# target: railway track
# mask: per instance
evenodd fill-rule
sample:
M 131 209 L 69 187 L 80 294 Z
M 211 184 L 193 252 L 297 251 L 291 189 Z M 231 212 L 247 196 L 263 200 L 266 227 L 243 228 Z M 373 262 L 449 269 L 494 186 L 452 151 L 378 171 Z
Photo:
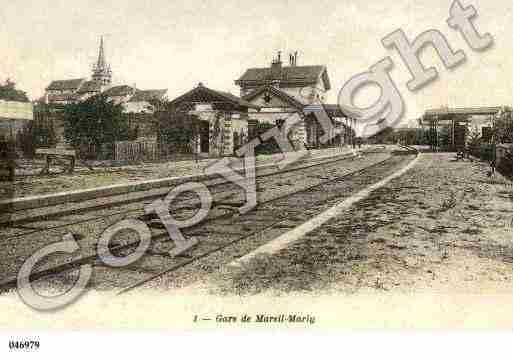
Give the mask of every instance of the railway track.
M 280 235 L 298 226 L 308 219 L 309 215 L 305 216 L 302 209 L 306 207 L 316 212 L 320 212 L 375 181 L 376 176 L 384 177 L 413 158 L 414 154 L 410 153 L 407 158 L 391 157 L 360 170 L 355 171 L 279 198 L 273 199 L 260 204 L 252 213 L 251 222 L 256 224 L 255 228 L 249 233 L 244 234 L 240 233 L 227 235 L 226 232 L 214 233 L 205 231 L 209 236 L 208 240 L 213 248 L 196 248 L 191 254 L 191 258 L 180 259 L 175 263 L 160 271 L 122 288 L 117 294 L 124 294 L 176 272 L 216 253 L 232 248 L 232 255 L 224 255 L 223 259 L 217 258 L 214 266 L 207 265 L 211 270 L 203 271 L 200 265 L 193 269 L 194 278 L 186 283 L 182 281 L 181 286 L 186 285 L 220 267 L 270 241 Z M 231 225 L 240 228 L 244 228 L 244 222 L 249 219 L 242 217 L 230 221 Z M 235 250 L 231 247 L 247 240 L 252 240 L 252 244 L 247 244 Z M 187 234 L 194 235 L 199 233 L 196 229 Z M 293 205 L 296 203 L 303 203 L 300 209 Z M 346 191 L 351 180 L 351 191 Z M 265 234 L 273 232 L 271 238 Z M 243 223 L 236 223 L 241 219 Z M 132 269 L 137 269 L 135 265 Z
M 39 208 L 33 208 L 4 213 L 0 219 L 0 234 L 7 229 L 21 229 L 20 233 L 3 235 L 4 240 L 35 233 L 43 231 L 40 229 L 36 230 L 32 230 L 30 224 L 36 222 L 50 222 L 55 219 L 70 216 L 97 212 L 104 209 L 113 209 L 112 213 L 104 213 L 99 216 L 94 216 L 89 218 L 68 223 L 69 224 L 50 225 L 43 229 L 44 230 L 61 228 L 67 225 L 85 223 L 93 221 L 110 216 L 125 214 L 126 215 L 137 212 L 141 208 L 115 210 L 126 205 L 147 202 L 165 196 L 169 191 L 169 187 L 164 187 L 151 190 L 142 191 L 129 195 L 124 194 L 118 195 L 109 195 L 91 200 L 79 202 L 68 202 L 60 205 L 48 206 L 43 206 Z M 311 169 L 318 167 L 354 159 L 354 154 L 341 154 L 328 159 L 314 159 L 305 163 L 300 163 L 281 171 L 267 171 L 263 173 L 259 173 L 257 168 L 257 178 L 264 178 Z M 202 182 L 214 193 L 228 192 L 237 186 L 223 178 L 216 178 Z M 373 149 L 362 152 L 364 154 L 373 152 Z
M 307 220 L 311 212 L 319 211 L 358 189 L 372 183 L 376 178 L 390 172 L 414 155 L 410 152 L 406 157 L 394 155 L 365 167 L 339 175 L 333 172 L 329 178 L 330 164 L 322 166 L 325 175 L 321 181 L 289 192 L 276 191 L 261 199 L 257 208 L 246 215 L 238 216 L 233 210 L 215 210 L 204 222 L 183 231 L 186 236 L 194 236 L 202 239 L 199 245 L 193 248 L 185 255 L 171 258 L 168 253 L 174 245 L 161 224 L 149 217 L 141 216 L 152 228 L 153 242 L 155 243 L 142 260 L 126 268 L 116 269 L 106 267 L 100 263 L 96 255 L 89 255 L 77 260 L 50 266 L 35 273 L 30 279 L 41 283 L 56 281 L 65 286 L 73 279 L 67 275 L 83 263 L 92 263 L 95 268 L 95 275 L 90 286 L 100 289 L 121 289 L 120 293 L 125 293 L 188 268 L 195 273 L 194 277 L 205 271 L 197 266 L 203 259 L 207 259 L 227 250 L 236 253 L 223 257 L 235 258 Z M 110 249 L 118 255 L 126 255 L 138 245 L 138 240 L 126 243 L 121 242 Z M 217 186 L 215 195 L 224 195 L 224 198 L 241 196 L 233 193 L 234 188 L 225 184 Z M 183 209 L 185 217 L 196 209 L 196 205 L 192 202 L 173 209 L 176 213 Z M 14 277 L 0 283 L 0 291 L 12 288 L 15 283 Z M 307 171 L 296 172 L 299 176 L 307 176 L 319 171 L 312 166 Z M 137 213 L 135 209 L 126 213 L 133 214 Z M 223 261 L 218 259 L 217 264 L 222 265 Z M 233 201 L 232 205 L 237 205 L 238 201 Z M 218 204 L 224 201 L 218 199 Z M 340 161 L 334 161 L 332 165 Z

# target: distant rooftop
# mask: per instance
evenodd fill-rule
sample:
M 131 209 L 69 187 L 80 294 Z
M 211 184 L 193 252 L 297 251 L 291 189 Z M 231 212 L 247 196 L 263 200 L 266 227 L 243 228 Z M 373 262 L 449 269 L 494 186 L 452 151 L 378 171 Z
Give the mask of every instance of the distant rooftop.
M 117 86 L 114 86 L 104 91 L 103 94 L 110 97 L 111 96 L 124 96 L 133 94 L 133 93 L 138 90 L 134 87 L 126 85 L 121 85 Z
M 157 89 L 153 90 L 137 90 L 135 94 L 130 100 L 129 102 L 147 102 L 153 99 L 159 99 L 163 98 L 166 94 L 167 93 L 167 89 Z
M 101 85 L 99 84 L 95 81 L 87 81 L 82 84 L 82 85 L 78 90 L 77 92 L 81 94 L 91 92 L 100 92 L 101 90 Z
M 80 79 L 76 79 L 62 80 L 52 81 L 50 85 L 47 88 L 47 90 L 77 90 L 82 84 L 86 79 L 84 78 L 78 78 Z
M 315 66 L 282 66 L 280 71 L 273 71 L 272 67 L 260 68 L 248 68 L 245 72 L 235 83 L 240 86 L 249 85 L 261 85 L 274 80 L 280 80 L 281 82 L 293 84 L 293 83 L 302 84 L 315 84 L 322 76 L 326 89 L 329 90 L 331 86 L 327 72 L 326 66 L 322 65 L 317 65 Z

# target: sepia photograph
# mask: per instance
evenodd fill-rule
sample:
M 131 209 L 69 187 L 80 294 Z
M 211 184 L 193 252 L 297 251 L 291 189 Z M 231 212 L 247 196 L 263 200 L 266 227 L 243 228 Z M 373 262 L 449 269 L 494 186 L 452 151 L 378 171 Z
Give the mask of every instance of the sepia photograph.
M 126 2 L 113 0 L 4 2 L 0 9 L 0 308 L 1 345 L 7 354 L 30 352 L 51 356 L 59 342 L 82 346 L 86 337 L 60 338 L 74 332 L 102 333 L 141 332 L 141 339 L 151 332 L 165 342 L 168 335 L 211 333 L 202 343 L 215 343 L 219 333 L 285 333 L 288 345 L 311 340 L 301 335 L 329 331 L 383 332 L 510 331 L 513 327 L 513 106 L 513 42 L 509 25 L 513 23 L 513 3 L 503 0 L 292 1 L 286 0 L 234 1 L 191 0 Z M 83 350 L 99 353 L 109 338 L 99 334 L 86 340 L 98 344 Z M 302 355 L 332 355 L 314 351 Z

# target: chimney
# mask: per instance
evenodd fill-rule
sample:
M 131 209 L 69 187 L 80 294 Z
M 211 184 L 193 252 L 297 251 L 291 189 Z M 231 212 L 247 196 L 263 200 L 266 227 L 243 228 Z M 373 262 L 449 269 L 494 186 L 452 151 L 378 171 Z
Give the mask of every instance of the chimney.
M 271 80 L 281 80 L 282 74 L 282 68 L 281 55 L 281 51 L 278 51 L 278 55 L 277 59 L 274 60 L 271 65 Z
M 297 64 L 297 56 L 298 52 L 296 50 L 294 53 L 290 53 L 289 56 L 290 62 L 290 66 L 296 66 Z

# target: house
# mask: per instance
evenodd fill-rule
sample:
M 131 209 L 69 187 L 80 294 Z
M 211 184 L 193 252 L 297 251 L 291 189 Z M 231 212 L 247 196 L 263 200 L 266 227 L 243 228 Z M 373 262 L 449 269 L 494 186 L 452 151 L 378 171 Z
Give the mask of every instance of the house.
M 102 94 L 107 96 L 110 100 L 117 104 L 124 104 L 136 93 L 137 89 L 133 86 L 123 85 L 115 86 L 109 88 L 102 92 Z
M 332 144 L 344 144 L 344 132 L 348 125 L 347 116 L 341 111 L 337 105 L 329 105 L 325 104 L 326 93 L 331 89 L 330 81 L 327 69 L 325 65 L 303 66 L 297 66 L 297 53 L 290 55 L 289 66 L 283 66 L 281 58 L 281 51 L 272 62 L 270 67 L 247 69 L 240 78 L 234 82 L 240 87 L 241 97 L 246 101 L 259 107 L 259 111 L 251 110 L 248 115 L 250 120 L 277 125 L 287 120 L 296 123 L 289 132 L 294 146 L 297 150 L 305 144 L 309 147 L 319 147 L 322 133 L 318 117 L 322 111 L 326 112 L 339 131 L 330 135 L 337 135 Z
M 310 66 L 297 66 L 297 53 L 291 56 L 289 66 L 283 66 L 281 58 L 281 52 L 278 52 L 278 56 L 272 62 L 270 67 L 247 69 L 241 77 L 235 81 L 236 85 L 240 86 L 240 92 L 242 98 L 254 94 L 263 87 L 270 85 L 289 95 L 301 102 L 306 102 L 310 103 L 315 100 L 319 100 L 324 103 L 324 94 L 331 89 L 331 85 L 326 66 L 322 65 Z
M 86 78 L 81 78 L 77 79 L 62 80 L 52 81 L 46 89 L 44 100 L 45 103 L 50 103 L 58 105 L 62 105 L 75 102 L 79 100 L 78 92 L 82 86 L 86 82 Z
M 248 141 L 248 114 L 250 109 L 258 111 L 260 107 L 230 93 L 211 89 L 200 83 L 198 86 L 173 100 L 169 104 L 174 111 L 196 116 L 200 121 L 200 126 L 198 135 L 192 141 L 195 148 L 195 152 L 208 154 L 209 157 L 230 156 L 235 152 L 233 151 Z M 173 121 L 172 116 L 168 121 Z
M 164 100 L 166 96 L 167 89 L 148 90 L 138 90 L 136 89 L 135 93 L 131 96 L 129 100 L 124 103 L 124 108 L 126 113 L 151 113 L 154 111 L 152 103 L 155 100 Z

